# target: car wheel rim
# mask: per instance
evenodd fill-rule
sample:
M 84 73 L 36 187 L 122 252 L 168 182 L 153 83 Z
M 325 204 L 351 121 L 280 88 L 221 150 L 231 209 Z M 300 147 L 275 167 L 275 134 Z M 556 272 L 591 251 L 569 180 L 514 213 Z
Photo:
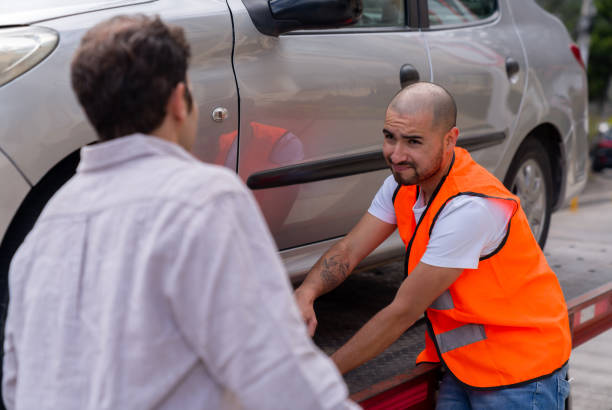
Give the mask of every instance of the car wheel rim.
M 523 163 L 517 173 L 511 186 L 511 191 L 519 197 L 523 209 L 527 217 L 530 227 L 535 237 L 539 242 L 545 222 L 547 205 L 546 200 L 546 188 L 543 173 L 538 163 L 534 159 L 530 159 Z

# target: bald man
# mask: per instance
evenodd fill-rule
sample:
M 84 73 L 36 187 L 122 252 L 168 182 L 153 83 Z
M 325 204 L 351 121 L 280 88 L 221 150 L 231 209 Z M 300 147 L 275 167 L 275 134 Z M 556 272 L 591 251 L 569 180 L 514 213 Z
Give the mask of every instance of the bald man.
M 326 252 L 311 270 L 294 294 L 312 337 L 317 325 L 313 304 L 317 297 L 332 290 L 345 280 L 359 262 L 372 251 L 397 228 L 406 246 L 405 279 L 391 304 L 380 311 L 331 357 L 344 374 L 380 354 L 424 314 L 428 325 L 425 350 L 418 356 L 417 362 L 442 362 L 446 370 L 438 397 L 437 409 L 502 408 L 563 408 L 569 389 L 566 376 L 571 344 L 566 306 L 559 284 L 531 232 L 518 198 L 510 193 L 494 176 L 473 161 L 466 151 L 457 147 L 456 106 L 453 98 L 444 88 L 431 83 L 420 82 L 406 87 L 393 98 L 387 110 L 383 130 L 383 153 L 392 173 L 384 182 L 367 212 L 349 234 Z

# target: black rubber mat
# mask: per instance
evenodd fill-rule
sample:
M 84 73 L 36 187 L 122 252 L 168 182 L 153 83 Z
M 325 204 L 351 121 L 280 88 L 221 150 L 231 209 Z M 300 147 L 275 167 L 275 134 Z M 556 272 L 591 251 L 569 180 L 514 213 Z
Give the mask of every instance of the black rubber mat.
M 403 279 L 402 262 L 395 262 L 370 271 L 353 274 L 337 289 L 319 298 L 314 305 L 319 324 L 314 339 L 315 343 L 327 354 L 331 354 L 341 346 L 375 314 L 391 302 Z M 414 367 L 417 354 L 424 348 L 425 323 L 419 321 L 405 333 L 381 355 L 345 375 L 351 394 L 358 392 L 376 383 L 390 378 L 400 373 L 406 372 Z
M 372 270 L 353 274 L 337 289 L 318 299 L 315 304 L 315 309 L 319 323 L 314 339 L 315 343 L 327 354 L 331 354 L 341 346 L 374 315 L 391 302 L 403 279 L 403 262 L 397 261 Z M 600 243 L 596 244 L 570 240 L 561 240 L 552 237 L 547 244 L 545 254 L 549 263 L 559 278 L 566 300 L 579 296 L 612 280 L 612 246 Z M 374 384 L 414 368 L 416 356 L 424 347 L 425 324 L 420 320 L 381 355 L 344 376 L 352 395 Z

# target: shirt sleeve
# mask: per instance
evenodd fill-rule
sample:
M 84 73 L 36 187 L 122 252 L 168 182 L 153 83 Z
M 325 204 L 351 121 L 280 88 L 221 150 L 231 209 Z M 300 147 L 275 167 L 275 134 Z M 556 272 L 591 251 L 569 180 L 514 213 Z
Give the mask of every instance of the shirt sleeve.
M 2 397 L 7 410 L 15 409 L 16 405 L 16 394 L 18 371 L 18 360 L 15 339 L 16 327 L 23 323 L 23 319 L 21 315 L 22 309 L 19 305 L 23 299 L 21 278 L 23 277 L 22 267 L 26 261 L 33 257 L 28 253 L 28 248 L 24 243 L 16 253 L 11 263 L 8 278 L 11 301 L 8 305 L 8 310 L 4 327 L 2 375 Z
M 508 222 L 514 206 L 509 201 L 499 200 L 492 200 L 484 198 L 464 195 L 456 198 L 449 202 L 441 212 L 435 224 L 426 250 L 421 261 L 433 266 L 452 268 L 477 269 L 480 257 L 493 252 L 499 245 L 505 236 Z
M 186 218 L 181 239 L 183 244 L 167 284 L 168 294 L 178 324 L 188 342 L 201 358 L 213 378 L 237 398 L 244 409 L 340 409 L 359 408 L 349 400 L 347 388 L 333 362 L 317 348 L 309 337 L 294 300 L 290 284 L 270 234 L 250 193 L 245 188 L 243 192 L 226 193 Z
M 392 174 L 385 179 L 375 196 L 368 210 L 370 214 L 387 223 L 395 225 L 397 223 L 393 201 L 393 196 L 398 186 Z
M 8 410 L 15 408 L 15 395 L 16 391 L 17 369 L 16 354 L 14 345 L 12 332 L 7 323 L 3 345 L 4 345 L 3 364 L 2 395 L 5 405 Z

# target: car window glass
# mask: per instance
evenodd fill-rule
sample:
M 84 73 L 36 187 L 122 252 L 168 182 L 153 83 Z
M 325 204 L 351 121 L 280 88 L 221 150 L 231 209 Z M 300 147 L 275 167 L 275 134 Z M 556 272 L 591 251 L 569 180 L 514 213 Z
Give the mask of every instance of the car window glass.
M 453 25 L 470 24 L 487 18 L 493 15 L 497 10 L 497 0 L 428 0 L 428 5 L 429 23 L 430 27 Z
M 363 11 L 361 19 L 354 25 L 358 27 L 383 27 L 402 26 L 405 24 L 404 11 L 404 0 L 363 0 Z

